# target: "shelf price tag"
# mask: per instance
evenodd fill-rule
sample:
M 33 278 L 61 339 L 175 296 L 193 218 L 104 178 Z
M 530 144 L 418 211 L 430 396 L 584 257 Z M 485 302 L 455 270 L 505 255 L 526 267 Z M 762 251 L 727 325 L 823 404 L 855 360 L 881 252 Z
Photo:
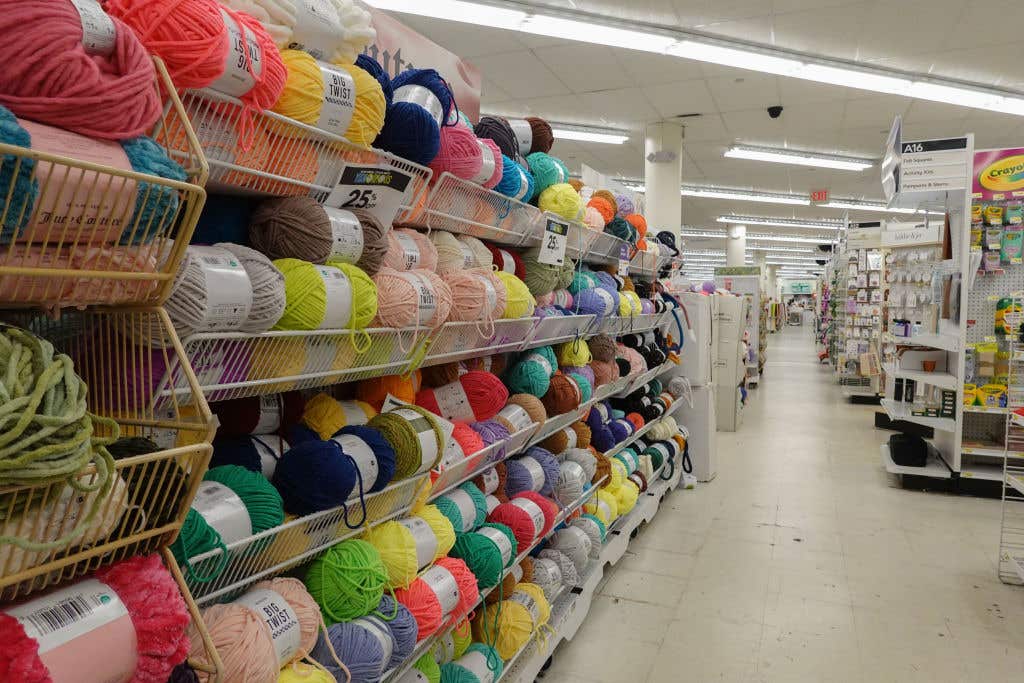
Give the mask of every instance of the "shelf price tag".
M 554 266 L 562 266 L 564 262 L 569 224 L 549 216 L 546 219 L 546 224 L 541 246 L 537 259 L 541 263 Z
M 342 171 L 339 181 L 325 202 L 328 207 L 351 210 L 356 209 L 366 210 L 371 213 L 385 226 L 391 225 L 411 187 L 412 177 L 408 174 L 390 167 L 347 164 Z
M 627 277 L 629 273 L 630 262 L 629 257 L 629 249 L 627 244 L 620 245 L 620 250 L 618 264 L 618 275 L 622 277 Z

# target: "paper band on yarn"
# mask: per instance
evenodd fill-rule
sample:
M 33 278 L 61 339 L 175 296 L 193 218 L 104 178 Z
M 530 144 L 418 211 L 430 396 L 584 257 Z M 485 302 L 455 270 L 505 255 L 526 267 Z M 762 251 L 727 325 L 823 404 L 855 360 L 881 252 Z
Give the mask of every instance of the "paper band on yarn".
M 543 468 L 537 460 L 529 456 L 523 456 L 516 461 L 526 469 L 530 475 L 531 481 L 530 491 L 539 492 L 544 486 L 546 480 Z
M 295 20 L 292 37 L 288 47 L 306 52 L 318 60 L 331 59 L 336 47 L 344 34 L 339 16 L 331 0 L 297 0 L 293 3 L 295 11 Z
M 533 566 L 533 582 L 541 587 L 545 590 L 545 594 L 548 595 L 548 591 L 556 590 L 562 583 L 562 577 L 561 570 L 558 564 L 549 558 L 535 558 Z
M 582 489 L 587 479 L 583 468 L 576 462 L 569 461 L 563 463 L 560 469 L 557 489 L 561 491 L 569 487 L 574 492 L 578 489 Z
M 531 185 L 526 175 L 526 171 L 517 164 L 516 170 L 517 170 L 520 176 L 520 188 L 515 198 L 520 201 L 527 201 L 531 198 L 528 196 Z
M 460 251 L 462 254 L 463 267 L 467 269 L 477 267 L 476 256 L 467 244 L 461 240 L 457 240 Z
M 200 514 L 210 527 L 219 533 L 224 543 L 228 545 L 252 535 L 251 521 L 247 509 L 239 496 L 227 486 L 215 481 L 204 481 L 199 484 L 197 493 L 190 507 Z
M 566 437 L 567 443 L 568 444 L 565 450 L 573 449 L 576 448 L 577 442 L 577 434 L 575 430 L 571 428 L 567 427 L 562 430 Z
M 479 683 L 494 683 L 495 679 L 495 673 L 491 668 L 486 655 L 479 651 L 474 650 L 466 653 L 456 661 L 458 665 L 471 672 Z
M 554 373 L 554 369 L 551 363 L 544 355 L 535 352 L 527 355 L 523 361 L 524 362 L 534 362 L 540 364 L 544 369 L 550 378 Z
M 589 554 L 590 548 L 590 541 L 589 537 L 583 530 L 573 526 L 570 526 L 559 531 L 553 540 L 551 547 L 561 551 L 571 558 L 575 555 L 579 553 Z
M 425 673 L 414 667 L 406 670 L 396 681 L 396 683 L 429 683 L 429 680 Z
M 415 543 L 418 569 L 422 568 L 434 561 L 438 546 L 438 539 L 426 521 L 418 516 L 397 520 L 410 531 Z
M 430 115 L 440 127 L 443 123 L 443 105 L 437 96 L 430 90 L 423 86 L 409 84 L 402 86 L 394 90 L 393 97 L 393 102 L 407 102 L 418 105 L 427 111 Z
M 602 316 L 612 313 L 614 308 L 614 301 L 611 294 L 605 289 L 599 287 L 594 289 L 596 296 L 601 299 L 601 300 L 604 305 Z
M 544 514 L 541 508 L 531 500 L 519 497 L 510 499 L 510 503 L 526 512 L 531 518 L 533 522 L 535 530 L 534 536 L 535 540 L 540 535 L 544 528 L 546 522 Z
M 131 219 L 138 194 L 136 180 L 104 173 L 95 173 L 38 160 L 35 169 L 35 177 L 41 190 L 31 220 L 18 240 L 28 242 L 54 241 L 60 235 L 66 247 L 73 242 L 84 244 L 114 243 L 120 240 Z M 32 150 L 64 156 L 132 172 L 132 166 L 122 146 L 117 142 L 94 139 L 52 126 L 20 118 L 17 123 L 31 135 Z M 147 225 L 138 225 L 136 236 L 144 236 Z
M 417 437 L 420 443 L 422 455 L 421 465 L 415 474 L 422 474 L 429 470 L 438 456 L 436 436 L 431 424 L 427 418 L 413 410 L 404 408 L 399 408 L 391 412 L 407 420 L 417 433 Z
M 508 599 L 513 602 L 520 604 L 527 609 L 531 616 L 535 628 L 539 625 L 541 612 L 540 607 L 535 599 L 527 593 L 519 590 L 515 590 Z
M 483 184 L 494 175 L 496 167 L 496 161 L 492 149 L 486 145 L 478 138 L 476 142 L 481 151 L 482 159 L 482 165 L 481 170 L 472 180 L 478 184 Z
M 255 35 L 250 28 L 240 26 L 222 7 L 220 9 L 225 29 L 224 37 L 228 44 L 223 73 L 209 87 L 214 90 L 235 97 L 243 97 L 256 86 L 256 79 L 253 74 L 260 76 L 263 70 L 263 54 Z
M 452 439 L 446 439 L 444 448 L 440 462 L 435 470 L 441 472 L 463 461 L 466 457 L 464 452 L 456 440 Z
M 373 616 L 366 616 L 352 620 L 352 623 L 358 625 L 373 636 L 380 643 L 383 654 L 382 660 L 387 668 L 387 664 L 390 660 L 392 656 L 395 643 L 387 625 L 377 617 Z
M 444 496 L 457 506 L 462 520 L 462 528 L 456 531 L 464 533 L 473 530 L 475 523 L 477 514 L 475 505 L 472 499 L 467 492 L 461 489 L 455 489 Z
M 663 461 L 664 461 L 672 457 L 672 454 L 669 450 L 668 446 L 664 443 L 660 442 L 656 442 L 649 447 L 655 450 L 662 454 Z
M 421 254 L 418 245 L 413 237 L 405 233 L 396 230 L 393 234 L 402 250 L 402 262 L 405 270 L 412 270 L 420 267 L 421 259 Z
M 494 495 L 486 495 L 485 499 L 487 507 L 487 511 L 488 515 L 501 503 Z
M 280 455 L 290 449 L 289 445 L 281 436 L 269 435 L 253 435 L 252 438 L 261 462 L 261 472 L 268 480 L 273 478 Z
M 611 520 L 612 516 L 610 508 L 606 502 L 602 500 L 598 499 L 596 505 L 601 514 L 604 519 Z
M 455 647 L 453 634 L 450 629 L 442 636 L 438 640 L 433 652 L 433 656 L 439 665 L 447 663 L 454 660 Z
M 252 285 L 246 270 L 232 253 L 220 247 L 204 246 L 189 246 L 192 257 L 199 266 L 203 279 L 207 298 L 205 310 L 201 322 L 196 325 L 197 331 L 228 330 L 239 329 L 247 320 L 252 304 Z
M 492 527 L 483 526 L 476 532 L 490 539 L 498 548 L 502 558 L 502 567 L 507 566 L 512 559 L 512 546 L 508 537 L 499 530 Z
M 361 476 L 363 491 L 368 490 L 376 483 L 379 471 L 379 465 L 377 457 L 373 450 L 364 440 L 353 434 L 339 434 L 331 439 L 339 444 L 344 452 L 352 458 Z M 355 491 L 352 496 L 358 496 L 359 491 Z
M 267 589 L 252 589 L 237 599 L 236 602 L 248 608 L 266 624 L 270 633 L 274 651 L 280 668 L 291 662 L 300 654 L 301 642 L 301 629 L 299 620 L 293 608 L 278 592 Z
M 500 482 L 500 478 L 497 472 L 494 468 L 492 468 L 481 474 L 483 485 L 483 492 L 487 495 L 494 493 L 497 489 Z
M 602 422 L 609 422 L 609 412 L 607 406 L 603 403 L 598 403 L 593 406 L 594 410 L 598 411 Z
M 418 321 L 420 325 L 428 326 L 433 323 L 436 316 L 437 308 L 436 293 L 430 283 L 417 273 L 407 272 L 399 272 L 398 276 L 403 278 L 412 285 L 417 293 L 419 314 L 418 315 Z
M 79 13 L 83 31 L 82 41 L 87 53 L 109 55 L 114 51 L 116 43 L 116 29 L 112 20 L 104 11 L 96 0 L 71 0 L 71 3 Z
M 529 122 L 523 119 L 507 119 L 509 125 L 514 133 L 519 151 L 524 157 L 531 153 L 533 141 L 533 135 L 532 128 Z
M 497 413 L 496 418 L 502 418 L 506 421 L 513 427 L 512 432 L 517 432 L 527 428 L 533 425 L 532 419 L 522 406 L 515 404 L 508 404 Z
M 453 612 L 458 605 L 460 595 L 457 581 L 447 569 L 439 565 L 435 565 L 423 573 L 420 577 L 437 598 L 441 608 L 444 619 Z
M 324 206 L 324 210 L 330 222 L 332 238 L 331 252 L 327 261 L 340 261 L 351 264 L 356 264 L 362 256 L 364 245 L 363 229 L 358 219 L 351 211 L 332 207 Z
M 506 273 L 515 274 L 515 262 L 511 253 L 503 249 L 499 249 L 498 252 L 501 257 L 501 270 Z
M 323 85 L 323 96 L 320 114 L 315 127 L 339 136 L 344 137 L 350 125 L 355 109 L 356 94 L 354 80 L 350 74 L 331 65 L 319 62 Z
M 522 580 L 523 576 L 523 570 L 521 565 L 518 563 L 511 568 L 510 572 L 515 582 L 518 583 Z M 536 562 L 536 560 L 533 561 Z
M 128 681 L 137 669 L 137 635 L 129 612 L 117 594 L 107 585 L 97 579 L 85 579 L 13 607 L 5 608 L 5 612 L 19 621 L 28 636 L 38 643 L 38 654 L 52 681 Z
M 348 400 L 339 400 L 338 404 L 343 413 L 346 426 L 361 425 L 366 425 L 371 417 L 366 412 L 356 401 Z
M 476 419 L 467 395 L 460 381 L 456 381 L 436 388 L 433 391 L 441 416 L 449 420 L 468 422 L 472 422 Z
M 569 384 L 571 388 L 572 388 L 577 399 L 577 404 L 582 403 L 582 392 L 576 380 L 569 376 Z
M 481 281 L 484 287 L 484 292 L 487 303 L 486 313 L 489 314 L 494 311 L 497 305 L 497 292 L 490 278 L 480 274 L 474 274 L 474 277 Z
M 271 394 L 259 396 L 259 414 L 257 423 L 252 433 L 257 435 L 270 434 L 279 431 L 282 409 L 281 396 L 278 394 Z
M 351 284 L 346 274 L 336 267 L 324 265 L 316 265 L 316 270 L 324 282 L 326 303 L 324 317 L 318 329 L 341 329 L 347 327 L 351 320 L 353 295 Z

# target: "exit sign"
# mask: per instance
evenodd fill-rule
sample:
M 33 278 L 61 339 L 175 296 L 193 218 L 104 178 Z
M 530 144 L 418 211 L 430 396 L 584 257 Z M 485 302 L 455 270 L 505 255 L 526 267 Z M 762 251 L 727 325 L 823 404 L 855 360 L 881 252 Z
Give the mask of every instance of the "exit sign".
M 821 204 L 828 203 L 829 199 L 829 193 L 827 189 L 821 189 L 819 190 L 812 190 L 810 193 L 810 198 L 811 202 L 817 204 Z

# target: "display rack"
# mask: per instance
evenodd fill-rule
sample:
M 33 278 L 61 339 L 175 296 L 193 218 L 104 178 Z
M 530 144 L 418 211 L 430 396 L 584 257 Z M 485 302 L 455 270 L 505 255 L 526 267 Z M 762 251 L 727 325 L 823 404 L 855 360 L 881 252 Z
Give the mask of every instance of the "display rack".
M 880 355 L 883 306 L 883 256 L 881 250 L 881 227 L 879 223 L 849 223 L 838 263 L 838 290 L 834 291 L 841 311 L 837 319 L 837 352 L 834 363 L 836 380 L 848 398 L 878 398 L 883 380 L 878 371 L 878 360 Z
M 1009 358 L 1007 380 L 1009 391 L 1007 412 L 1001 419 L 1005 426 L 1002 448 L 1002 495 L 999 562 L 999 579 L 1005 583 L 1024 585 L 1024 338 L 1018 318 L 1015 333 L 1008 336 L 1006 342 Z M 1012 298 L 1013 305 L 1024 305 L 1024 293 L 1017 292 Z
M 767 355 L 767 337 L 762 338 L 763 327 L 761 317 L 762 304 L 761 281 L 761 270 L 759 266 L 715 268 L 715 283 L 717 287 L 724 288 L 745 299 L 747 303 L 745 310 L 744 337 L 747 342 L 748 350 L 744 359 L 747 385 L 757 387 L 760 377 L 760 372 Z

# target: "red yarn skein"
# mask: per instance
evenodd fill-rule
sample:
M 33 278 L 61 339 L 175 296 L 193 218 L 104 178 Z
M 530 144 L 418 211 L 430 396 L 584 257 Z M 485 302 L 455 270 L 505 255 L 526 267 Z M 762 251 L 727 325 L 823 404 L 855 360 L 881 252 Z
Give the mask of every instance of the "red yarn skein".
M 70 1 L 26 2 L 8 0 L 0 10 L 0 31 L 4 36 L 0 53 L 0 102 L 18 116 L 66 129 L 86 136 L 111 140 L 120 140 L 145 134 L 160 116 L 161 102 L 155 87 L 155 70 L 146 49 L 129 27 L 114 17 L 115 43 L 110 56 L 90 54 L 85 50 L 81 17 Z
M 508 397 L 508 390 L 497 376 L 485 371 L 469 371 L 459 377 L 456 382 L 434 389 L 423 389 L 416 394 L 416 404 L 440 416 L 465 421 L 483 421 L 491 419 L 504 407 Z M 473 415 L 458 414 L 460 410 L 468 408 Z M 462 402 L 462 393 L 464 393 L 468 406 Z
M 467 424 L 463 422 L 455 422 L 452 437 L 459 445 L 466 456 L 472 455 L 482 450 L 485 446 L 480 435 Z
M 521 280 L 525 278 L 525 266 L 520 255 L 515 251 L 495 246 L 485 242 L 485 246 L 491 251 L 493 262 L 497 269 L 503 271 L 512 273 Z
M 541 508 L 545 518 L 545 525 L 540 536 L 545 536 L 553 529 L 559 510 L 558 505 L 554 502 L 538 493 L 531 491 L 528 491 L 517 494 L 514 498 L 524 498 L 532 501 Z

